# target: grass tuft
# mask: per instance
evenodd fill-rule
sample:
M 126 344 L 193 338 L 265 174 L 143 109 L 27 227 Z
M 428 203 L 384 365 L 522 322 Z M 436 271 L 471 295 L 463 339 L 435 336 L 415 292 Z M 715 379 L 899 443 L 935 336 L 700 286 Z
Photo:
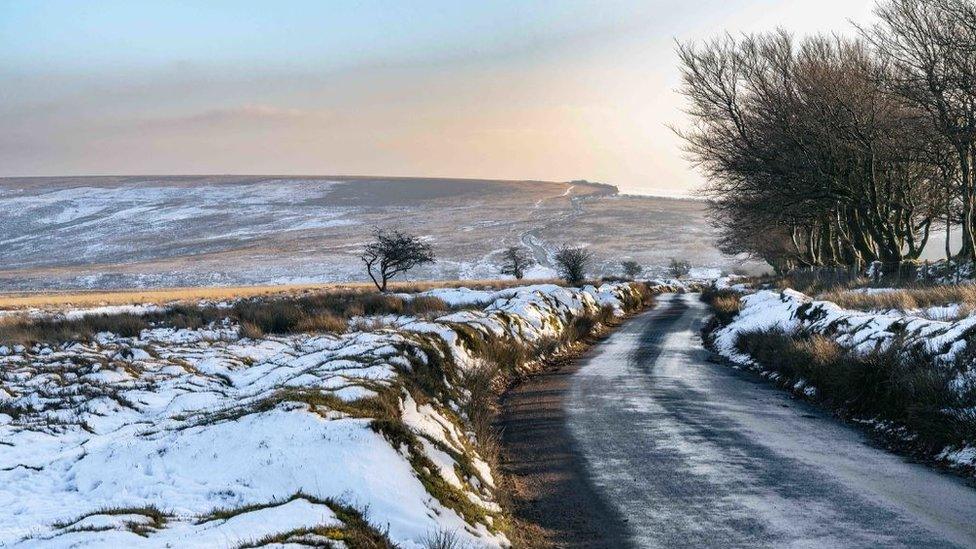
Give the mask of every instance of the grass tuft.
M 422 543 L 425 549 L 465 549 L 465 546 L 456 532 L 452 531 L 441 530 L 426 535 Z
M 309 546 L 330 547 L 341 547 L 340 543 L 347 547 L 370 549 L 391 549 L 395 547 L 389 539 L 387 532 L 380 529 L 369 523 L 365 512 L 330 498 L 319 498 L 299 492 L 286 499 L 265 504 L 258 504 L 229 509 L 218 509 L 201 518 L 198 524 L 219 520 L 226 520 L 238 515 L 266 508 L 278 506 L 297 499 L 304 499 L 312 503 L 329 507 L 341 522 L 341 526 L 323 525 L 301 528 L 269 535 L 257 540 L 240 544 L 238 548 L 251 548 L 272 545 L 296 544 Z
M 142 507 L 106 507 L 83 515 L 71 521 L 53 523 L 52 528 L 73 530 L 77 523 L 92 516 L 105 515 L 115 516 L 136 515 L 146 516 L 150 519 L 149 524 L 138 522 L 125 522 L 126 529 L 145 538 L 152 531 L 164 528 L 168 520 L 168 516 L 156 507 L 151 505 Z M 78 530 L 90 530 L 87 528 L 79 527 Z

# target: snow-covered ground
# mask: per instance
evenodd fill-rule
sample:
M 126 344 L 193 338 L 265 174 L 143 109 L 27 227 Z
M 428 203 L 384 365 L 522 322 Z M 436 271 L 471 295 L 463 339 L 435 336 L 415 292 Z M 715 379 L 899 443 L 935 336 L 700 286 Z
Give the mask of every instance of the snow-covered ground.
M 587 245 L 594 254 L 593 275 L 620 274 L 622 259 L 638 261 L 647 273 L 662 274 L 671 257 L 717 268 L 730 268 L 736 263 L 714 248 L 714 231 L 705 220 L 706 206 L 703 202 L 649 197 L 611 197 L 612 189 L 582 183 L 392 178 L 216 176 L 161 177 L 0 178 L 0 290 L 17 291 L 307 283 L 368 281 L 358 256 L 373 226 L 397 225 L 423 237 L 435 247 L 438 261 L 407 274 L 416 279 L 479 279 L 500 277 L 503 252 L 510 246 L 525 246 L 540 262 L 527 272 L 532 279 L 553 276 L 552 256 L 561 245 Z
M 355 508 L 400 547 L 421 547 L 425 537 L 448 531 L 473 548 L 509 545 L 498 521 L 502 519 L 493 476 L 463 415 L 465 390 L 456 384 L 463 372 L 480 365 L 458 331 L 461 327 L 527 342 L 558 335 L 577 316 L 609 305 L 621 313 L 638 295 L 630 283 L 578 289 L 541 285 L 485 293 L 462 289 L 428 292 L 452 303 L 484 303 L 484 309 L 458 311 L 434 320 L 400 318 L 397 328 L 329 335 L 295 335 L 243 340 L 229 321 L 198 330 L 155 328 L 129 339 L 101 333 L 93 342 L 29 348 L 0 348 L 0 546 L 197 547 L 235 546 L 280 533 L 293 541 L 350 525 L 342 509 Z M 419 371 L 440 390 L 424 391 Z
M 792 333 L 799 331 L 830 337 L 845 349 L 860 354 L 888 350 L 893 344 L 902 353 L 925 358 L 935 368 L 947 368 L 956 373 L 951 386 L 961 394 L 976 387 L 976 369 L 973 364 L 976 353 L 972 341 L 976 333 L 976 316 L 966 316 L 958 320 L 938 320 L 932 318 L 958 312 L 958 306 L 952 304 L 909 313 L 899 311 L 871 312 L 844 309 L 829 301 L 819 301 L 799 292 L 787 289 L 783 291 L 762 290 L 741 298 L 742 309 L 732 322 L 711 334 L 714 349 L 733 363 L 749 367 L 756 366 L 752 358 L 737 349 L 736 342 L 742 334 L 770 330 Z M 947 449 L 940 457 L 946 461 L 971 467 L 976 465 L 976 447 Z M 975 418 L 976 409 L 954 411 Z M 807 387 L 808 395 L 816 390 L 812 387 Z

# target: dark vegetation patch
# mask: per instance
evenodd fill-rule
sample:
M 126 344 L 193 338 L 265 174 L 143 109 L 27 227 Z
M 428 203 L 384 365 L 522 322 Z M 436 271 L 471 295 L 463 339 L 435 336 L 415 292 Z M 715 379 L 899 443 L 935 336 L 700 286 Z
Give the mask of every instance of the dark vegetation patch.
M 205 425 L 211 425 L 227 421 L 234 421 L 246 416 L 270 411 L 284 404 L 304 404 L 313 412 L 320 410 L 336 411 L 355 418 L 371 418 L 398 415 L 399 409 L 396 394 L 391 394 L 387 386 L 379 384 L 367 385 L 364 380 L 363 385 L 376 393 L 376 395 L 349 401 L 343 400 L 327 389 L 289 387 L 276 390 L 271 395 L 251 403 L 202 414 L 186 415 L 173 415 L 174 419 L 187 422 L 181 429 L 185 429 Z

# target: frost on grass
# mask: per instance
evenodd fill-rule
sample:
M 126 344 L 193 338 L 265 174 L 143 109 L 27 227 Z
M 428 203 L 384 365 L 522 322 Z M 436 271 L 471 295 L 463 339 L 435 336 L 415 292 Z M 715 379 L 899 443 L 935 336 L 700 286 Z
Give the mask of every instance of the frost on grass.
M 457 312 L 432 320 L 400 318 L 392 326 L 333 335 L 298 334 L 241 340 L 236 326 L 218 322 L 200 329 L 156 328 L 129 339 L 101 333 L 90 342 L 2 349 L 0 359 L 0 545 L 137 547 L 250 546 L 278 543 L 323 544 L 331 540 L 351 545 L 394 543 L 402 547 L 420 547 L 431 532 L 449 531 L 469 546 L 507 546 L 505 517 L 497 501 L 495 478 L 463 411 L 469 392 L 459 384 L 464 372 L 478 367 L 481 360 L 470 344 L 470 333 L 490 334 L 524 342 L 559 336 L 578 317 L 609 308 L 619 313 L 636 307 L 642 296 L 632 285 L 623 284 L 573 289 L 544 285 L 469 295 L 470 289 L 438 292 L 446 301 L 482 304 L 484 308 Z

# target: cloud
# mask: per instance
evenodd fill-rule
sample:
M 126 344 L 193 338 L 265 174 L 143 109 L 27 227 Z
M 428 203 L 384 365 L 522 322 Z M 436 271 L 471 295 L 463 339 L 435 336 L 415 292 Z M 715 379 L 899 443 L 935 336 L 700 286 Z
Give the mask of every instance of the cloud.
M 320 126 L 325 123 L 334 122 L 336 118 L 333 113 L 327 111 L 286 108 L 263 104 L 247 104 L 233 107 L 211 109 L 185 115 L 141 119 L 131 127 L 139 131 L 179 131 L 264 129 L 295 126 Z

